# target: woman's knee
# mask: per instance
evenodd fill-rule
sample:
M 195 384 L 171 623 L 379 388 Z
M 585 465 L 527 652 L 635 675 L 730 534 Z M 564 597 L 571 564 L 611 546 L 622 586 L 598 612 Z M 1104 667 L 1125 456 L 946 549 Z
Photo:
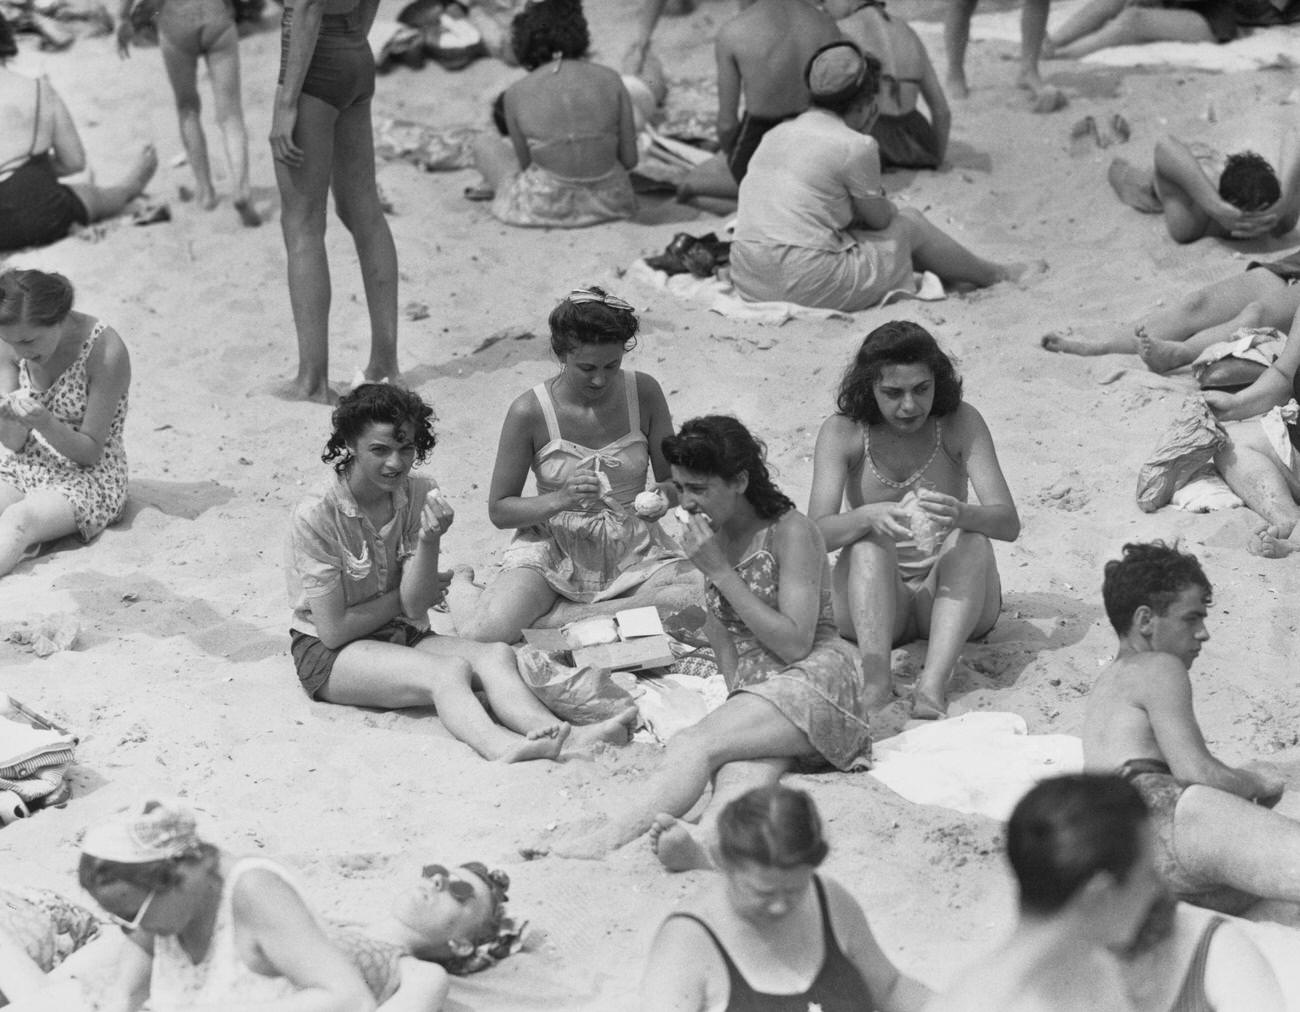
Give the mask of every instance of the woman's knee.
M 6 534 L 6 539 L 17 543 L 26 548 L 35 543 L 37 536 L 38 518 L 24 498 L 6 508 L 0 514 L 0 533 Z

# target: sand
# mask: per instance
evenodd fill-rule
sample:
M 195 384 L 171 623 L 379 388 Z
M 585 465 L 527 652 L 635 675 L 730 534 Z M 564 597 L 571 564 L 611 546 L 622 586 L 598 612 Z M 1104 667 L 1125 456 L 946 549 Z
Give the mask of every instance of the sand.
M 205 814 L 211 835 L 234 850 L 279 855 L 303 872 L 322 910 L 364 917 L 426 860 L 482 859 L 510 870 L 514 911 L 534 924 L 533 951 L 490 974 L 492 988 L 525 992 L 518 1006 L 628 1008 L 650 935 L 664 913 L 702 881 L 702 872 L 668 877 L 642 842 L 597 863 L 518 857 L 552 825 L 610 808 L 659 761 L 656 748 L 638 745 L 585 759 L 502 768 L 481 762 L 426 714 L 385 714 L 310 703 L 299 690 L 289 658 L 281 541 L 293 502 L 325 477 L 326 409 L 248 393 L 293 371 L 293 341 L 271 163 L 266 144 L 279 43 L 273 16 L 241 46 L 257 203 L 272 219 L 259 230 L 241 229 L 228 202 L 209 214 L 177 198 L 191 173 L 170 164 L 181 149 L 158 50 L 149 48 L 120 63 L 108 38 L 81 41 L 67 54 L 22 53 L 16 69 L 48 73 L 72 111 L 100 177 L 123 171 L 139 144 L 157 143 L 163 165 L 149 192 L 171 204 L 172 222 L 145 228 L 109 223 L 98 242 L 75 238 L 12 258 L 12 263 L 62 271 L 78 285 L 78 307 L 109 320 L 130 346 L 134 372 L 127 440 L 133 479 L 126 517 L 89 548 L 64 543 L 0 581 L 0 622 L 74 615 L 81 629 L 76 649 L 44 659 L 0 641 L 0 688 L 82 734 L 71 804 L 0 832 L 4 879 L 75 891 L 76 844 L 84 827 L 148 792 L 182 794 Z M 437 407 L 439 444 L 429 467 L 459 512 L 445 552 L 486 574 L 509 538 L 489 525 L 484 501 L 500 421 L 510 400 L 554 369 L 544 337 L 546 313 L 574 283 L 600 282 L 637 304 L 645 333 L 627 363 L 660 379 L 678 421 L 706 411 L 733 411 L 768 441 L 781 485 L 806 504 L 815 434 L 842 366 L 870 327 L 897 317 L 927 325 L 960 361 L 968 398 L 987 418 L 1024 523 L 1018 542 L 997 545 L 1006 608 L 988 642 L 969 647 L 951 709 L 1016 710 L 1036 732 L 1078 732 L 1088 686 L 1115 646 L 1099 601 L 1100 567 L 1126 539 L 1176 535 L 1201 556 L 1215 585 L 1211 642 L 1193 675 L 1199 716 L 1212 749 L 1232 763 L 1259 755 L 1296 769 L 1300 704 L 1293 689 L 1300 562 L 1255 559 L 1242 546 L 1256 518 L 1247 512 L 1140 514 L 1133 499 L 1137 470 L 1192 381 L 1149 375 L 1134 356 L 1084 360 L 1043 353 L 1037 339 L 1049 329 L 1127 325 L 1150 305 L 1243 268 L 1245 256 L 1289 243 L 1172 245 L 1158 220 L 1123 207 L 1106 186 L 1106 166 L 1117 152 L 1142 165 L 1164 131 L 1215 139 L 1227 127 L 1273 135 L 1290 108 L 1295 74 L 1268 70 L 1227 76 L 1046 64 L 1072 105 L 1054 116 L 1031 116 L 1013 83 L 1015 43 L 975 41 L 967 61 L 973 97 L 956 105 L 951 164 L 943 173 L 892 175 L 888 187 L 980 252 L 1004 259 L 1047 258 L 1051 271 L 1033 284 L 869 312 L 850 322 L 792 322 L 775 329 L 735 323 L 618 278 L 635 257 L 661 250 L 677 230 L 710 231 L 722 221 L 660 204 L 635 223 L 565 233 L 509 229 L 460 196 L 472 173 L 424 174 L 400 162 L 379 168 L 401 261 L 401 303 L 426 302 L 429 317 L 401 325 L 401 355 L 408 382 Z M 993 821 L 907 803 L 865 775 L 792 777 L 815 792 L 834 842 L 827 868 L 861 900 L 887 952 L 920 978 L 940 984 L 1009 925 L 1011 897 Z M 487 100 L 517 73 L 485 60 L 460 73 L 400 70 L 380 79 L 375 111 L 443 126 L 484 121 Z M 335 220 L 328 234 L 334 272 L 332 376 L 345 385 L 364 360 L 367 326 L 354 252 Z M 726 0 L 706 0 L 694 15 L 664 22 L 657 45 L 671 77 L 708 78 L 714 29 L 734 10 Z M 630 36 L 634 0 L 590 4 L 598 55 L 616 60 Z M 1070 142 L 1070 125 L 1088 113 L 1102 123 L 1117 111 L 1132 124 L 1132 141 L 1105 149 Z M 537 335 L 475 350 L 489 335 L 511 326 Z M 206 112 L 220 189 L 228 193 L 216 132 Z M 941 69 L 940 33 L 923 32 Z M 516 1008 L 499 995 L 477 1007 Z M 938 4 L 910 8 L 937 19 Z

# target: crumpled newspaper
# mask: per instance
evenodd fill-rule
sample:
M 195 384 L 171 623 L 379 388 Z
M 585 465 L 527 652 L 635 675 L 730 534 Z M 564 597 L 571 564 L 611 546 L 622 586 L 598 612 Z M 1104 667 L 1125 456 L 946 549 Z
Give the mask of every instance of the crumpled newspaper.
M 1139 472 L 1137 484 L 1137 501 L 1141 510 L 1150 513 L 1169 503 L 1175 491 L 1209 463 L 1229 437 L 1199 394 L 1192 394 L 1185 399 L 1178 413 Z

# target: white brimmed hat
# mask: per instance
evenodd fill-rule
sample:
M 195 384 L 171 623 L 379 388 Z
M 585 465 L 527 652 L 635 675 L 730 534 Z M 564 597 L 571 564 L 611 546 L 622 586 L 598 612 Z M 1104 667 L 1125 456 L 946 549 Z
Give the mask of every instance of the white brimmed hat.
M 180 803 L 148 800 L 129 809 L 119 817 L 91 828 L 84 836 L 81 847 L 82 853 L 99 859 L 129 864 L 147 863 L 175 858 L 198 850 L 203 843 L 197 835 L 195 815 Z

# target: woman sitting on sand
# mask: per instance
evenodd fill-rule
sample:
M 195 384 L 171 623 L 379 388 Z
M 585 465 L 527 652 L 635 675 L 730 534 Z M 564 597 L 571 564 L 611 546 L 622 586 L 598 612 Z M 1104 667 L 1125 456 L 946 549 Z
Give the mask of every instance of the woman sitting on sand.
M 458 632 L 475 640 L 510 643 L 545 615 L 549 624 L 603 610 L 562 608 L 554 618 L 547 616 L 557 604 L 603 605 L 606 614 L 623 607 L 697 598 L 700 586 L 680 552 L 656 523 L 676 498 L 660 443 L 673 430 L 669 409 L 659 384 L 649 375 L 623 369 L 623 358 L 635 345 L 638 322 L 629 304 L 597 287 L 572 291 L 550 314 L 551 347 L 562 368 L 558 375 L 514 399 L 503 425 L 489 493 L 489 517 L 498 528 L 517 530 L 494 582 L 471 605 L 458 594 L 452 601 Z M 646 489 L 648 471 L 659 495 L 637 506 L 637 499 Z M 531 468 L 536 481 L 536 495 L 522 494 Z
M 589 33 L 580 0 L 548 0 L 527 5 L 512 21 L 512 46 L 520 64 L 531 73 L 505 90 L 504 111 L 510 142 L 485 133 L 475 145 L 476 164 L 493 195 L 492 212 L 501 221 L 516 226 L 577 227 L 632 217 L 637 207 L 628 172 L 638 161 L 632 101 L 618 73 L 588 61 Z
M 1230 487 L 1265 521 L 1248 544 L 1248 551 L 1265 557 L 1282 558 L 1300 550 L 1300 314 L 1296 316 L 1284 347 L 1277 359 L 1247 388 L 1235 393 L 1207 389 L 1202 396 L 1219 421 L 1240 423 L 1227 428 L 1231 439 L 1218 452 L 1214 463 Z M 1243 421 L 1260 416 L 1257 423 Z
M 217 118 L 234 188 L 233 206 L 245 226 L 258 226 L 261 220 L 252 205 L 248 163 L 248 140 L 241 99 L 239 40 L 232 0 L 162 0 L 155 20 L 159 44 L 178 113 L 182 143 L 196 181 L 198 203 L 205 211 L 214 208 L 218 201 L 211 175 L 206 141 L 200 118 L 201 103 L 197 85 L 198 60 L 203 59 L 210 76 Z M 121 0 L 116 37 L 120 57 L 128 58 L 135 29 L 130 14 L 136 0 Z
M 103 186 L 92 183 L 61 184 L 58 179 L 81 172 L 86 168 L 85 152 L 69 112 L 49 82 L 43 78 L 34 80 L 9 70 L 4 63 L 18 52 L 9 24 L 0 15 L 0 251 L 50 244 L 64 238 L 74 225 L 84 225 L 119 214 L 131 200 L 140 195 L 157 167 L 157 157 L 151 145 L 144 147 L 130 172 L 119 183 Z
M 510 877 L 476 861 L 451 869 L 435 864 L 425 866 L 419 879 L 398 894 L 388 914 L 360 926 L 333 922 L 323 924 L 327 940 L 354 964 L 380 1009 L 433 1012 L 442 1007 L 448 986 L 448 975 L 466 975 L 486 969 L 520 949 L 523 928 L 505 913 Z M 90 1004 L 87 992 L 94 991 L 104 958 L 87 950 L 52 977 L 46 976 L 65 959 L 96 938 L 116 947 L 118 940 L 101 933 L 95 915 L 47 890 L 25 890 L 23 894 L 0 893 L 0 990 L 15 1011 L 53 1008 L 52 995 L 63 997 L 59 1012 L 77 1012 Z M 240 896 L 244 872 L 261 868 L 297 894 L 297 887 L 278 866 L 257 858 L 240 862 L 199 840 L 187 811 L 153 801 L 129 817 L 133 837 L 129 854 L 103 844 L 105 829 L 93 831 L 81 874 L 88 887 L 102 892 L 117 882 L 148 890 L 169 877 L 178 883 L 171 891 L 182 892 L 206 865 L 208 875 L 220 875 L 230 897 Z M 206 905 L 219 904 L 203 913 L 220 917 L 225 911 L 208 890 L 199 899 Z M 141 932 L 153 932 L 153 918 L 140 914 Z M 212 962 L 235 954 L 210 950 Z M 230 969 L 213 965 L 214 975 Z
M 809 795 L 777 784 L 751 790 L 728 803 L 718 819 L 717 862 L 721 874 L 665 919 L 654 940 L 641 981 L 641 1009 L 692 1012 L 721 1009 L 819 1009 L 829 1012 L 870 1009 L 885 1012 L 920 1011 L 932 994 L 926 986 L 902 973 L 881 949 L 858 902 L 838 882 L 816 872 L 829 850 L 815 805 Z
M 869 133 L 877 142 L 882 169 L 935 169 L 941 165 L 946 154 L 951 124 L 950 108 L 938 76 L 918 35 L 902 18 L 888 14 L 883 0 L 826 0 L 826 9 L 836 20 L 843 36 L 881 61 L 879 111 Z M 917 108 L 918 98 L 924 99 L 930 114 L 929 120 Z
M 898 208 L 883 194 L 878 143 L 866 134 L 877 116 L 880 62 L 849 41 L 827 44 L 810 60 L 805 75 L 812 97 L 812 108 L 766 133 L 740 186 L 737 223 L 731 251 L 731 273 L 737 290 L 746 298 L 759 301 L 777 300 L 850 312 L 871 308 L 893 291 L 915 292 L 913 271 L 932 270 L 947 284 L 981 287 L 1021 277 L 1029 268 L 1024 264 L 997 264 L 974 255 L 912 208 Z
M 413 463 L 422 462 L 435 445 L 431 410 L 417 394 L 386 384 L 363 384 L 342 399 L 332 417 L 333 430 L 321 459 L 334 464 L 334 475 L 323 490 L 304 499 L 294 511 L 286 567 L 294 613 L 291 631 L 292 653 L 303 688 L 311 698 L 342 704 L 390 709 L 434 705 L 447 730 L 485 758 L 508 762 L 557 757 L 572 729 L 547 711 L 520 678 L 509 646 L 434 635 L 427 628 L 427 611 L 442 597 L 451 576 L 437 571 L 441 540 L 455 516 L 433 479 L 410 474 Z M 637 710 L 631 708 L 619 718 L 579 728 L 569 740 L 576 747 L 602 740 L 624 742 Z M 482 690 L 500 724 L 493 722 L 474 690 Z
M 962 387 L 952 363 L 925 329 L 911 322 L 895 320 L 869 333 L 840 383 L 836 413 L 823 422 L 817 438 L 809 512 L 831 550 L 840 550 L 834 578 L 834 610 L 840 632 L 857 640 L 873 707 L 891 700 L 891 647 L 925 637 L 930 642 L 912 703 L 912 716 L 930 720 L 946 714 L 946 691 L 966 642 L 990 632 L 1002 607 L 1000 581 L 990 539 L 1014 541 L 1021 524 L 983 416 L 962 397 Z M 978 502 L 967 501 L 972 485 Z
M 870 742 L 864 682 L 850 646 L 834 631 L 825 545 L 817 529 L 772 482 L 762 446 L 736 418 L 707 415 L 688 422 L 662 445 L 685 511 L 690 514 L 683 539 L 689 557 L 705 577 L 709 638 L 730 693 L 724 704 L 670 740 L 663 765 L 633 803 L 589 833 L 571 833 L 553 850 L 564 856 L 596 857 L 653 829 L 656 853 L 669 871 L 708 866 L 708 827 L 699 836 L 679 820 L 699 801 L 714 780 L 710 811 L 714 820 L 725 802 L 756 782 L 773 783 L 798 764 L 847 770 L 869 757 Z
M 8 452 L 0 452 L 0 576 L 8 574 L 21 559 L 36 554 L 42 544 L 75 533 L 88 542 L 120 515 L 127 497 L 127 462 L 123 442 L 131 369 L 127 349 L 116 332 L 97 319 L 73 309 L 74 288 L 64 276 L 33 270 L 10 270 L 0 274 L 0 442 Z

